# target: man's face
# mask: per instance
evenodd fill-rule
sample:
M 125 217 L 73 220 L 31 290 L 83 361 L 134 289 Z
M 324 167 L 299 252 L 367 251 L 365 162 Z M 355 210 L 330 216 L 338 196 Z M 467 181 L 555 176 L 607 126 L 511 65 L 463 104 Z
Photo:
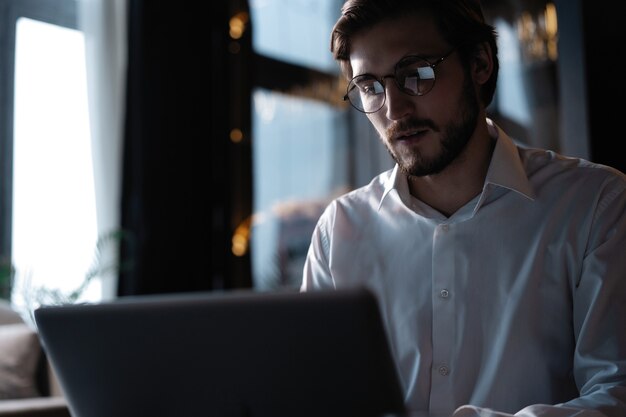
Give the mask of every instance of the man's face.
M 478 98 L 471 76 L 463 67 L 457 53 L 453 52 L 435 68 L 436 81 L 431 91 L 422 96 L 410 96 L 400 91 L 392 78 L 385 78 L 386 102 L 379 111 L 367 115 L 393 158 L 405 174 L 416 176 L 434 175 L 440 172 L 459 156 L 474 132 L 480 110 Z M 447 44 L 440 35 L 434 22 L 426 16 L 410 16 L 383 22 L 355 36 L 351 46 L 350 62 L 354 76 L 368 73 L 380 78 L 393 73 L 395 64 L 406 55 L 419 55 L 434 63 L 456 46 Z

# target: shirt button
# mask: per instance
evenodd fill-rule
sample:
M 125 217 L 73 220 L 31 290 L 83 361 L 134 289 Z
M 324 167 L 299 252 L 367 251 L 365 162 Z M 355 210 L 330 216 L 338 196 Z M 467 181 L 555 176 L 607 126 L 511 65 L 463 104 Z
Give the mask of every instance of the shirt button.
M 448 298 L 449 296 L 449 291 L 446 289 L 442 289 L 440 292 L 440 297 L 443 298 Z
M 442 376 L 446 376 L 448 375 L 450 371 L 448 367 L 445 365 L 440 365 L 438 369 L 438 373 Z
M 449 225 L 445 224 L 443 224 L 442 226 L 441 224 L 441 229 L 443 232 L 447 232 L 449 229 Z

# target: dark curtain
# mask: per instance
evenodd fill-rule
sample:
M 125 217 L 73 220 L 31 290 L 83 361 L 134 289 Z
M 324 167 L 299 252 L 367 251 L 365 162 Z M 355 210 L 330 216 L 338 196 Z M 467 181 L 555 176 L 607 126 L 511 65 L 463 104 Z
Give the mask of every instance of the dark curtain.
M 626 31 L 623 26 L 623 17 L 626 13 L 626 2 L 595 1 L 593 2 L 584 0 L 582 4 L 582 12 L 587 90 L 587 101 L 590 132 L 590 148 L 592 161 L 609 165 L 626 173 L 626 158 L 623 151 L 615 145 L 622 143 L 621 122 L 624 112 L 623 99 L 626 95 L 626 86 L 623 68 L 616 60 L 626 41 Z
M 251 53 L 251 32 L 249 25 L 242 39 L 234 40 L 229 37 L 229 19 L 237 13 L 248 10 L 244 1 L 215 0 L 208 3 L 177 2 L 158 0 L 129 0 L 129 45 L 122 198 L 122 227 L 126 237 L 121 244 L 121 266 L 118 295 L 128 295 L 232 289 L 251 286 L 249 253 L 236 257 L 231 250 L 233 231 L 251 215 L 250 89 L 248 61 Z M 242 129 L 243 141 L 236 143 L 229 139 L 232 128 Z

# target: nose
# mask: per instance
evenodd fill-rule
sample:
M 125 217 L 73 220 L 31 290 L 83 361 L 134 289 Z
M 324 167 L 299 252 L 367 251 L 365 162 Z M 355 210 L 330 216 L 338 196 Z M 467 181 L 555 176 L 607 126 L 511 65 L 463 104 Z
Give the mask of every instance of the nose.
M 386 117 L 390 120 L 398 120 L 403 118 L 414 111 L 414 102 L 412 97 L 401 91 L 393 79 L 389 79 L 385 84 L 386 92 L 386 100 L 385 105 Z

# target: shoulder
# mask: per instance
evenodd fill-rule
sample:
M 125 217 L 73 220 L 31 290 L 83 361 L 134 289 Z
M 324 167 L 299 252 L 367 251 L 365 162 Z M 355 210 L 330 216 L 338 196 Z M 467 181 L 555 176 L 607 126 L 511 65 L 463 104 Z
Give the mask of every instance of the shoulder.
M 369 184 L 357 188 L 340 196 L 332 201 L 335 207 L 351 210 L 364 211 L 377 210 L 380 202 L 384 195 L 387 188 L 391 186 L 389 185 L 394 170 L 388 170 L 378 175 L 371 180 Z
M 617 191 L 624 191 L 626 187 L 626 174 L 610 166 L 592 162 L 583 158 L 568 156 L 549 150 L 525 147 L 517 144 L 520 157 L 525 167 L 529 179 L 536 184 L 548 185 L 552 184 L 563 187 L 585 187 L 587 191 L 595 193 L 608 188 Z M 588 187 L 596 187 L 591 189 Z
M 320 222 L 335 222 L 338 218 L 343 221 L 358 222 L 366 221 L 371 215 L 377 212 L 381 201 L 392 179 L 393 168 L 380 174 L 373 178 L 369 184 L 359 187 L 335 198 L 328 205 L 320 218 Z

